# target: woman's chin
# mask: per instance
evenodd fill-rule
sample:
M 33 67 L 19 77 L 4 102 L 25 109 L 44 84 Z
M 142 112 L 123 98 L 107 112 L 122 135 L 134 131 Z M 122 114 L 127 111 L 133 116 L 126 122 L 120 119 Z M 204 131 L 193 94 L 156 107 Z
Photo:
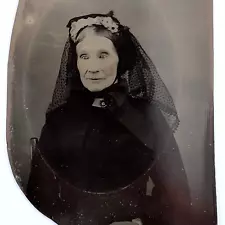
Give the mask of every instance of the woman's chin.
M 99 92 L 105 89 L 103 88 L 86 88 L 91 92 Z
M 92 85 L 89 87 L 85 87 L 91 92 L 98 92 L 102 91 L 108 87 L 110 86 L 96 85 Z

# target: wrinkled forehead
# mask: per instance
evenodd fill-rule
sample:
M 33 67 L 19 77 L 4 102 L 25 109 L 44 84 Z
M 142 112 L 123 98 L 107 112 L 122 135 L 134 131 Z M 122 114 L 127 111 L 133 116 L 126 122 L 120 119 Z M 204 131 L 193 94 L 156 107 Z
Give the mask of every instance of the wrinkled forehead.
M 117 52 L 113 43 L 109 38 L 106 32 L 102 31 L 100 32 L 96 32 L 94 28 L 90 27 L 89 27 L 87 28 L 86 28 L 79 34 L 77 38 L 78 42 L 76 49 L 78 51 L 98 50 L 99 49 L 111 51 Z
M 92 26 L 84 28 L 81 32 L 80 32 L 76 38 L 76 42 L 81 42 L 84 38 L 89 37 L 96 36 L 100 36 L 105 37 L 111 40 L 112 39 L 112 35 L 108 30 L 104 29 L 98 29 L 98 30 L 97 32 L 97 28 L 93 26 Z

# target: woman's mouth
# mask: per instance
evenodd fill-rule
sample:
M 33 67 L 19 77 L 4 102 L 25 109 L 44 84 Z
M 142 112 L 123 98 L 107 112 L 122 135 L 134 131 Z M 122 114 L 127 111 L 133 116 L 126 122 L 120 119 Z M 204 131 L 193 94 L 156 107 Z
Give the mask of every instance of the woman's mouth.
M 88 80 L 96 81 L 100 81 L 105 79 L 103 78 L 88 78 Z

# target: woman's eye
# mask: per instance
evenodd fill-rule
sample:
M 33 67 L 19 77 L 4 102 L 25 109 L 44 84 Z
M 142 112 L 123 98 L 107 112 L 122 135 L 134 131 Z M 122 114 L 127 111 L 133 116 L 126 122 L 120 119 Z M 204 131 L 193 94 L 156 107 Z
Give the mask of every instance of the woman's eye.
M 99 58 L 103 59 L 107 57 L 108 57 L 109 54 L 106 52 L 104 52 L 100 54 Z
M 89 59 L 89 56 L 87 54 L 83 54 L 79 56 L 81 57 L 79 58 L 84 59 Z

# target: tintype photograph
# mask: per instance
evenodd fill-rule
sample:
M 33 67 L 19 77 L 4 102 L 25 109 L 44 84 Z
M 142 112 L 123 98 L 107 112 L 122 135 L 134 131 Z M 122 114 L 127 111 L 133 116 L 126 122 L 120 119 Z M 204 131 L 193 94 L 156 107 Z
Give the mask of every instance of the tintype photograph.
M 50 0 L 44 1 L 20 0 L 12 34 L 8 71 L 8 93 L 7 138 L 9 158 L 15 179 L 29 201 L 36 209 L 59 225 L 193 225 L 198 224 L 211 225 L 216 224 L 216 208 L 214 166 L 213 91 L 212 0 L 179 1 L 125 0 L 121 1 L 99 0 Z

